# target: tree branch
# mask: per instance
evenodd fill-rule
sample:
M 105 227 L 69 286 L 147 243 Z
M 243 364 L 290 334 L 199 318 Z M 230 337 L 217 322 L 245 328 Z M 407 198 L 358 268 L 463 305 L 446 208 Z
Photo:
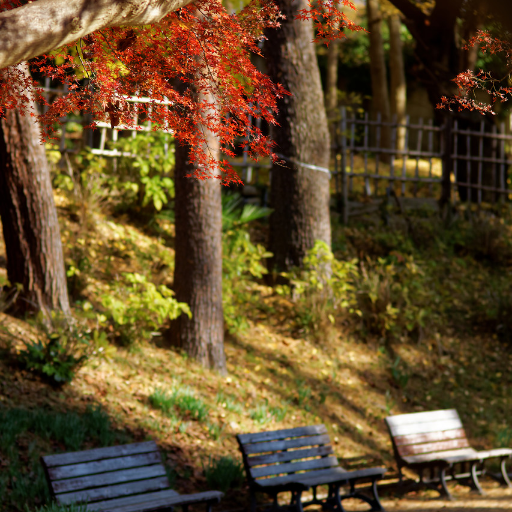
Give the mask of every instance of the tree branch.
M 146 25 L 156 23 L 167 14 L 193 2 L 195 0 L 38 0 L 18 8 L 0 13 L 0 69 L 13 65 L 51 51 L 97 30 L 109 27 Z
M 421 9 L 420 9 L 409 0 L 390 0 L 391 4 L 393 4 L 397 9 L 401 11 L 404 16 L 409 20 L 414 21 L 422 21 L 426 19 L 426 16 Z

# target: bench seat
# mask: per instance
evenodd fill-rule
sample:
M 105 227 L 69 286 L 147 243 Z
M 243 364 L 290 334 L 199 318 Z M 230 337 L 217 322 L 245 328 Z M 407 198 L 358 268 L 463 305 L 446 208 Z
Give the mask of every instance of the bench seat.
M 442 496 L 452 499 L 446 483 L 449 480 L 457 480 L 482 493 L 483 492 L 477 477 L 485 473 L 484 462 L 492 458 L 500 459 L 502 483 L 511 486 L 506 469 L 506 462 L 512 455 L 512 449 L 505 448 L 477 451 L 471 447 L 459 416 L 454 409 L 389 416 L 385 421 L 389 431 L 398 468 L 400 482 L 403 481 L 402 468 L 410 468 L 419 475 L 419 480 L 411 489 L 424 485 L 438 490 Z
M 146 512 L 162 510 L 170 511 L 179 506 L 184 512 L 192 504 L 204 504 L 206 510 L 210 512 L 213 505 L 219 502 L 224 493 L 213 491 L 186 495 L 182 495 L 171 489 L 156 443 L 150 441 L 90 450 L 45 456 L 41 459 L 53 498 L 60 504 L 85 504 L 88 511 L 109 512 Z
M 273 497 L 272 510 L 293 510 L 300 512 L 307 506 L 319 504 L 326 508 L 343 511 L 342 500 L 349 498 L 357 498 L 369 504 L 374 512 L 383 510 L 378 495 L 376 482 L 385 474 L 385 468 L 372 468 L 355 471 L 347 471 L 340 467 L 333 451 L 325 425 L 312 426 L 250 434 L 242 434 L 237 436 L 249 483 L 251 496 L 251 512 L 256 510 L 256 492 L 264 493 Z M 292 492 L 291 504 L 281 508 L 277 500 L 278 494 L 284 492 Z M 360 491 L 355 486 L 361 483 L 370 483 L 371 497 Z M 317 497 L 318 486 L 325 486 L 329 489 L 326 498 Z M 302 502 L 302 492 L 313 490 L 313 500 Z M 350 490 L 344 494 L 340 494 L 341 486 L 348 486 Z

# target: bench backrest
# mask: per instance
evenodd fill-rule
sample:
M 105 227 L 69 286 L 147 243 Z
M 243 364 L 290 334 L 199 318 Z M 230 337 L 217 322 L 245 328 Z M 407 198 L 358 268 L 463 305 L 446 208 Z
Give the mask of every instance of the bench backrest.
M 338 467 L 338 459 L 333 455 L 333 451 L 325 425 L 310 426 L 290 429 L 270 431 L 252 434 L 241 434 L 236 436 L 242 453 L 245 468 L 250 481 L 267 478 L 274 478 L 280 475 L 288 475 L 298 472 L 324 469 Z
M 392 440 L 396 458 L 418 455 L 426 455 L 439 452 L 444 452 L 456 455 L 471 449 L 458 413 L 455 409 L 442 410 L 405 414 L 387 417 L 385 420 Z
M 79 503 L 93 503 L 113 499 L 129 497 L 133 495 L 166 489 L 170 487 L 164 466 L 161 461 L 161 456 L 154 441 L 146 442 L 53 455 L 42 457 L 42 462 L 54 497 L 60 504 Z

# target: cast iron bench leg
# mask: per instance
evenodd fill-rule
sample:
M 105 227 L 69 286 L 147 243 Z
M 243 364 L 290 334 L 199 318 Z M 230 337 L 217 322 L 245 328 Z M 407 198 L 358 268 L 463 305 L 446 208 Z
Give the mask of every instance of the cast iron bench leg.
M 471 463 L 470 471 L 471 475 L 471 487 L 472 489 L 477 491 L 479 494 L 484 495 L 485 493 L 482 488 L 479 482 L 477 472 L 477 468 L 478 462 L 476 461 Z
M 506 467 L 506 462 L 509 457 L 502 457 L 500 462 L 500 466 L 501 474 L 503 481 L 503 485 L 507 486 L 508 488 L 512 488 L 512 484 L 508 475 Z
M 440 468 L 439 472 L 440 488 L 439 493 L 440 491 L 440 495 L 448 500 L 453 500 L 453 497 L 449 491 L 447 486 L 446 479 L 446 470 L 449 468 Z

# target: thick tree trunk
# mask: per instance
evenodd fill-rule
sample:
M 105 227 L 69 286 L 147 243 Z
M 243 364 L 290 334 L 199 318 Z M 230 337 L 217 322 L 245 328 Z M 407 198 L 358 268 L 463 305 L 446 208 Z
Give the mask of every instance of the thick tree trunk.
M 399 14 L 393 14 L 388 17 L 388 22 L 390 37 L 390 52 L 389 56 L 390 70 L 390 99 L 391 115 L 396 117 L 398 124 L 404 124 L 406 120 L 406 84 L 402 44 L 400 32 L 401 26 L 401 22 Z M 405 139 L 406 127 L 397 128 L 396 149 L 400 150 L 404 150 L 405 146 Z
M 331 239 L 329 204 L 329 173 L 305 167 L 311 165 L 327 169 L 329 161 L 330 142 L 319 71 L 313 44 L 313 31 L 311 22 L 295 20 L 297 12 L 308 5 L 306 0 L 277 0 L 277 5 L 286 17 L 279 29 L 268 31 L 266 46 L 269 74 L 274 81 L 282 84 L 292 95 L 280 99 L 278 105 L 277 126 L 273 132 L 277 153 L 283 157 L 285 166 L 273 164 L 271 180 L 271 205 L 274 210 L 270 218 L 269 248 L 273 255 L 270 264 L 274 271 L 287 270 L 296 265 L 300 266 L 307 250 L 311 248 L 316 240 L 325 241 L 330 247 Z
M 187 354 L 196 359 L 204 366 L 226 373 L 226 363 L 224 351 L 224 326 L 222 296 L 222 213 L 220 181 L 214 179 L 201 180 L 184 176 L 195 171 L 191 159 L 191 147 L 177 143 L 175 158 L 175 222 L 176 226 L 174 288 L 177 300 L 188 304 L 192 313 L 192 318 L 182 315 L 172 323 L 169 335 L 171 343 L 182 348 Z M 209 152 L 218 156 L 220 151 L 219 141 L 213 134 L 207 133 Z
M 40 311 L 46 312 L 58 309 L 70 316 L 70 311 L 59 225 L 52 190 L 49 170 L 44 147 L 40 142 L 40 132 L 37 122 L 29 116 L 21 116 L 16 110 L 7 110 L 5 117 L 0 120 L 0 211 L 7 256 L 7 270 L 8 278 L 12 285 L 19 283 L 24 287 L 13 307 L 16 314 Z
M 382 122 L 390 122 L 390 107 L 388 91 L 386 66 L 382 34 L 381 30 L 382 20 L 382 15 L 380 9 L 379 0 L 367 0 L 367 14 L 370 43 L 370 66 L 372 89 L 372 109 L 375 114 L 380 113 Z M 381 135 L 380 146 L 383 148 L 390 148 L 391 144 L 391 131 L 388 125 L 381 128 Z M 385 161 L 390 158 L 384 154 L 381 159 Z

